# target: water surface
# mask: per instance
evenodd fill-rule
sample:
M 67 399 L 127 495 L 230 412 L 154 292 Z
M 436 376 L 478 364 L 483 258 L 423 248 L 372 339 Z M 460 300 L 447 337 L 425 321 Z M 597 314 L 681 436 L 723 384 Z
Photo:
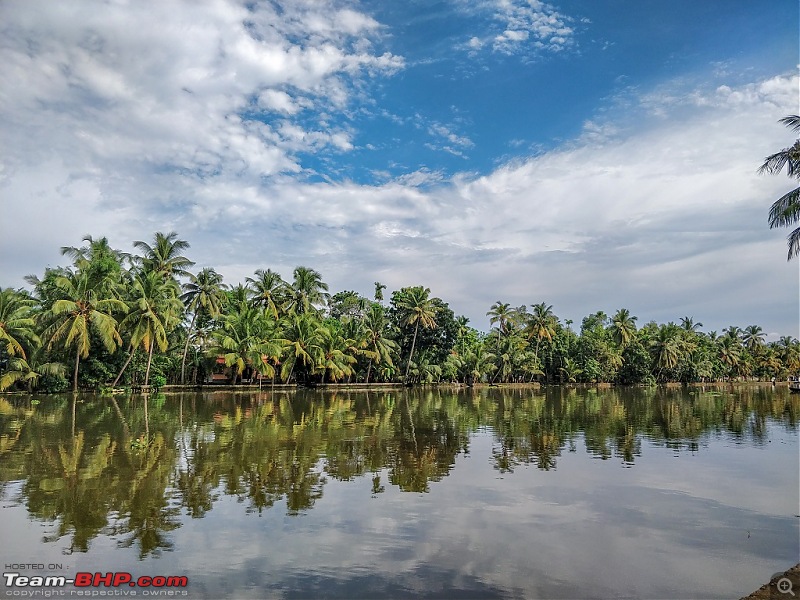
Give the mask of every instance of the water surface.
M 777 572 L 800 561 L 798 426 L 800 400 L 783 388 L 744 386 L 676 389 L 506 389 L 363 392 L 208 392 L 108 398 L 95 396 L 0 399 L 0 557 L 5 563 L 52 563 L 55 575 L 86 571 L 126 571 L 138 575 L 187 575 L 189 598 L 732 598 L 751 592 Z

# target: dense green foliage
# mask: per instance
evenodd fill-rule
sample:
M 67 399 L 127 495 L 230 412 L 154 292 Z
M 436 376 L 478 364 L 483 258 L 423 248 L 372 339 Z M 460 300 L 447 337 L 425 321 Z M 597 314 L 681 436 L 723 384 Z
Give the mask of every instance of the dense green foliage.
M 73 389 L 188 383 L 226 382 L 323 384 L 332 382 L 475 383 L 550 383 L 607 382 L 628 384 L 783 378 L 800 369 L 800 343 L 790 336 L 768 343 L 760 326 L 730 327 L 721 334 L 700 331 L 702 325 L 689 316 L 666 324 L 648 323 L 637 329 L 636 318 L 624 307 L 610 317 L 601 311 L 584 317 L 577 332 L 545 303 L 515 307 L 499 301 L 488 310 L 489 333 L 472 328 L 465 317 L 455 315 L 447 303 L 420 285 L 395 290 L 384 304 L 384 285 L 376 282 L 373 300 L 349 290 L 331 294 L 319 271 L 298 265 L 289 282 L 270 269 L 259 269 L 243 283 L 229 288 L 215 270 L 207 267 L 194 274 L 188 270 L 195 264 L 184 255 L 190 245 L 173 233 L 156 233 L 152 244 L 139 241 L 133 247 L 142 254 L 129 254 L 110 248 L 106 238 L 85 237 L 86 246 L 61 248 L 72 265 L 47 269 L 42 277 L 29 276 L 34 291 L 0 289 L 0 389 L 63 390 L 70 378 Z

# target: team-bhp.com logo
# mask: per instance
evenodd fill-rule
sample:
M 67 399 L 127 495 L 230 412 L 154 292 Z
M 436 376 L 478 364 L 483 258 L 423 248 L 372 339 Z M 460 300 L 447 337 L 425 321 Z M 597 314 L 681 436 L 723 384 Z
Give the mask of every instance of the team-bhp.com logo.
M 188 584 L 188 576 L 142 576 L 135 578 L 128 572 L 114 572 L 102 573 L 78 572 L 74 577 L 25 575 L 15 572 L 7 572 L 2 574 L 7 588 L 6 596 L 29 597 L 46 597 L 67 595 L 94 596 L 105 596 L 114 595 L 137 596 L 137 591 L 128 588 L 141 588 L 141 596 L 187 596 L 186 590 L 174 588 L 186 588 Z M 78 590 L 63 590 L 68 586 L 74 586 Z M 97 589 L 99 588 L 116 588 L 113 590 Z

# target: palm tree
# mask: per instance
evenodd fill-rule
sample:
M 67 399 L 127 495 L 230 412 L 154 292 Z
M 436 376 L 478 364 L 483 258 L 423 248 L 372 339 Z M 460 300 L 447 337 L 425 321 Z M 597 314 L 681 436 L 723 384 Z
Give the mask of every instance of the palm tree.
M 283 340 L 277 337 L 276 322 L 247 302 L 241 302 L 222 318 L 222 328 L 212 334 L 213 341 L 210 354 L 223 356 L 226 366 L 233 367 L 233 384 L 248 365 L 263 375 L 274 376 L 274 370 L 269 361 L 277 361 L 283 346 Z
M 535 353 L 536 359 L 538 362 L 538 355 L 539 345 L 542 340 L 552 341 L 555 331 L 555 327 L 558 320 L 552 310 L 552 306 L 542 302 L 531 307 L 532 311 L 528 319 L 528 330 L 530 338 L 536 338 L 536 346 Z
M 764 344 L 764 339 L 766 336 L 761 327 L 756 325 L 751 325 L 746 327 L 742 335 L 742 340 L 745 346 L 750 352 L 755 354 Z
M 678 328 L 673 322 L 660 327 L 655 338 L 651 342 L 651 349 L 653 353 L 654 364 L 660 371 L 664 369 L 672 369 L 676 367 L 680 358 L 681 350 L 681 339 L 678 333 Z
M 741 346 L 738 337 L 730 335 L 725 335 L 720 338 L 718 344 L 718 355 L 721 362 L 728 367 L 728 375 L 739 365 L 741 355 Z
M 406 326 L 415 326 L 405 377 L 407 381 L 409 371 L 413 357 L 420 324 L 426 329 L 433 329 L 437 327 L 436 318 L 436 307 L 429 297 L 430 289 L 420 287 L 405 288 L 400 295 L 397 305 L 402 314 L 401 321 Z
M 739 326 L 732 325 L 723 329 L 725 336 L 730 338 L 738 343 L 741 342 L 742 330 Z
M 612 317 L 612 331 L 614 339 L 618 346 L 624 349 L 633 338 L 636 332 L 636 327 L 635 323 L 637 316 L 631 316 L 628 309 L 623 308 L 618 310 L 616 314 Z
M 697 332 L 702 326 L 703 328 L 703 323 L 694 321 L 693 317 L 686 316 L 681 318 L 681 326 L 685 331 L 692 332 Z
M 127 307 L 124 302 L 115 298 L 101 296 L 98 289 L 92 286 L 87 272 L 67 275 L 55 278 L 54 284 L 59 292 L 60 297 L 44 315 L 44 319 L 47 324 L 46 330 L 50 338 L 47 348 L 51 349 L 54 345 L 62 345 L 66 351 L 74 347 L 75 353 L 73 384 L 73 392 L 77 392 L 79 365 L 80 359 L 88 357 L 89 353 L 92 333 L 96 335 L 109 352 L 113 352 L 122 341 L 117 328 L 118 324 L 112 313 L 116 311 L 127 312 Z
M 33 316 L 33 309 L 36 303 L 32 298 L 22 291 L 16 291 L 10 288 L 0 289 L 0 343 L 10 357 L 19 356 L 24 360 L 26 358 L 25 345 L 30 349 L 41 344 L 35 332 L 35 324 Z
M 779 227 L 789 226 L 800 221 L 800 187 L 796 187 L 773 203 L 769 213 L 769 225 L 771 229 Z M 788 176 L 795 179 L 800 179 L 800 138 L 793 145 L 767 157 L 757 173 L 779 174 L 786 165 Z M 800 254 L 800 226 L 791 232 L 787 238 L 788 244 L 788 260 Z M 800 115 L 790 115 L 778 121 L 796 132 L 800 131 Z
M 293 273 L 294 280 L 288 291 L 289 295 L 287 309 L 298 314 L 302 314 L 310 312 L 313 308 L 313 304 L 325 304 L 329 298 L 328 289 L 328 285 L 322 281 L 321 274 L 315 270 L 302 266 L 298 266 Z
M 289 320 L 284 332 L 287 347 L 283 363 L 281 376 L 288 383 L 297 366 L 298 362 L 307 370 L 313 370 L 320 361 L 322 353 L 321 340 L 322 333 L 319 321 L 311 314 L 297 314 L 293 313 L 289 315 Z
M 88 234 L 82 239 L 89 244 L 81 247 L 61 247 L 61 254 L 68 256 L 73 259 L 73 264 L 79 272 L 87 272 L 95 288 L 102 288 L 103 293 L 116 293 L 119 287 L 120 278 L 122 273 L 122 264 L 124 260 L 130 260 L 130 255 L 111 248 L 107 238 L 103 237 L 96 240 Z
M 369 383 L 373 361 L 393 367 L 391 353 L 397 349 L 397 344 L 386 336 L 389 325 L 382 305 L 374 303 L 369 308 L 363 321 L 365 330 L 369 360 L 365 383 Z
M 131 358 L 136 348 L 141 345 L 148 353 L 148 357 L 144 385 L 148 385 L 153 353 L 156 346 L 163 353 L 168 347 L 167 335 L 181 320 L 183 306 L 178 297 L 177 283 L 171 279 L 165 279 L 162 271 L 148 271 L 138 272 L 132 282 L 130 310 L 120 325 L 131 329 Z M 130 360 L 130 356 L 123 369 L 124 370 Z
M 499 300 L 490 307 L 490 309 L 485 315 L 490 317 L 490 325 L 498 325 L 498 333 L 497 346 L 498 352 L 500 347 L 500 342 L 503 334 L 507 332 L 508 324 L 514 315 L 514 309 L 512 309 L 509 303 L 503 303 Z
M 340 330 L 335 326 L 322 326 L 320 329 L 320 339 L 319 344 L 320 352 L 319 361 L 316 367 L 317 371 L 322 373 L 322 379 L 321 384 L 325 383 L 326 376 L 329 372 L 332 381 L 336 381 L 348 375 L 352 372 L 351 365 L 357 361 L 352 355 L 346 353 L 347 347 L 347 343 L 342 335 Z
M 374 294 L 374 298 L 376 302 L 382 302 L 384 299 L 383 290 L 387 288 L 387 286 L 377 281 L 374 283 L 375 289 Z
M 56 375 L 63 376 L 66 370 L 66 366 L 59 362 L 43 362 L 45 355 L 43 348 L 36 348 L 27 359 L 17 356 L 11 357 L 8 364 L 9 368 L 0 378 L 0 391 L 4 391 L 21 380 L 27 384 L 28 392 L 32 393 L 33 389 L 42 375 Z
M 196 318 L 201 311 L 213 318 L 219 316 L 223 300 L 222 290 L 226 287 L 222 282 L 222 275 L 218 274 L 213 268 L 204 268 L 196 276 L 190 274 L 188 283 L 183 285 L 184 292 L 180 297 L 188 311 L 192 312 L 192 319 L 188 330 L 181 363 L 181 384 L 185 384 L 185 364 Z
M 508 321 L 512 318 L 514 310 L 511 307 L 509 303 L 504 303 L 497 301 L 490 308 L 490 310 L 485 314 L 490 317 L 490 325 L 493 325 L 497 324 L 500 331 L 503 334 L 506 330 Z
M 133 246 L 143 252 L 143 256 L 137 258 L 145 270 L 158 272 L 165 278 L 175 278 L 190 275 L 188 269 L 196 264 L 182 254 L 191 246 L 188 241 L 177 239 L 178 235 L 175 231 L 165 235 L 160 232 L 156 232 L 152 246 L 142 241 L 134 241 Z
M 254 304 L 262 306 L 265 311 L 269 311 L 276 319 L 280 318 L 279 307 L 283 300 L 282 296 L 285 294 L 287 286 L 286 282 L 282 278 L 279 273 L 275 272 L 270 269 L 265 270 L 259 269 L 255 271 L 255 278 L 246 277 L 246 282 L 251 286 L 253 296 L 252 300 Z

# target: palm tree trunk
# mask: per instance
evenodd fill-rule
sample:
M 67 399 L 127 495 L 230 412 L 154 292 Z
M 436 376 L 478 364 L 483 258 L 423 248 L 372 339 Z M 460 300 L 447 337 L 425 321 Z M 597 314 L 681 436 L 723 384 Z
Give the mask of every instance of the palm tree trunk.
M 151 342 L 148 356 L 148 360 L 145 379 L 144 386 L 149 386 L 149 377 L 151 365 L 152 356 L 154 347 L 154 338 Z
M 370 375 L 371 371 L 372 359 L 369 360 L 367 375 L 366 373 L 366 378 L 365 383 L 368 384 L 369 384 Z
M 75 366 L 74 366 L 73 389 L 73 393 L 76 393 L 78 390 L 78 374 L 79 368 L 80 352 L 79 348 L 76 353 Z
M 286 381 L 287 386 L 290 382 L 291 377 L 293 373 L 296 362 L 296 359 L 292 364 L 292 366 L 286 380 Z
M 124 372 L 128 366 L 132 359 L 137 349 L 138 348 L 133 348 L 128 358 L 121 369 L 119 373 L 115 379 L 112 384 L 112 388 L 116 386 Z
M 419 324 L 419 320 L 417 320 L 414 335 L 412 341 L 412 345 L 410 354 L 404 379 L 407 384 L 409 369 L 410 371 L 410 365 L 412 361 L 415 348 L 415 344 L 418 331 Z
M 181 370 L 181 385 L 185 385 L 185 364 L 187 356 L 190 339 L 197 313 L 195 310 L 190 326 L 189 330 L 187 333 L 187 339 L 185 345 L 182 359 Z

